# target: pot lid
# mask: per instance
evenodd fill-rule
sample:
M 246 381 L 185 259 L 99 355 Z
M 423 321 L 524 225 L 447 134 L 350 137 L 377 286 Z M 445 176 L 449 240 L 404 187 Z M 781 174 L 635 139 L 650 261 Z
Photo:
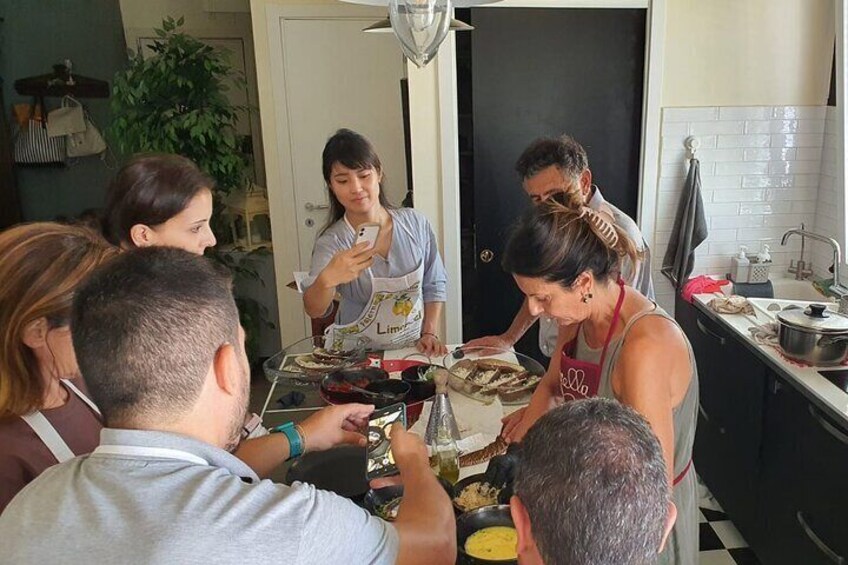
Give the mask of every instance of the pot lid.
M 799 308 L 781 311 L 777 315 L 779 321 L 793 327 L 808 331 L 814 331 L 827 334 L 842 333 L 848 332 L 848 316 L 836 312 L 828 311 L 825 305 L 817 304 L 812 304 L 807 309 L 803 310 Z

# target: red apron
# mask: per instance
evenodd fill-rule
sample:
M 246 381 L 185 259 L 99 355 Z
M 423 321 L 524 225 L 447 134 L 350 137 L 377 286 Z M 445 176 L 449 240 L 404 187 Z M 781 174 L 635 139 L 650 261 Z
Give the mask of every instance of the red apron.
M 579 360 L 573 357 L 576 351 L 578 335 L 562 349 L 560 361 L 560 391 L 564 401 L 568 401 L 589 398 L 597 396 L 607 351 L 620 316 L 621 311 L 625 296 L 624 282 L 619 278 L 620 294 L 615 308 L 610 327 L 604 343 L 600 360 L 598 364 Z M 691 465 L 691 459 L 678 476 L 674 478 L 672 485 L 676 486 L 686 475 Z
M 597 396 L 599 388 L 603 365 L 606 357 L 608 346 L 611 340 L 617 324 L 625 297 L 624 282 L 619 279 L 620 294 L 614 312 L 610 327 L 604 343 L 602 353 L 599 364 L 579 360 L 572 357 L 575 353 L 579 334 L 569 343 L 562 349 L 560 363 L 560 391 L 565 401 L 583 399 Z

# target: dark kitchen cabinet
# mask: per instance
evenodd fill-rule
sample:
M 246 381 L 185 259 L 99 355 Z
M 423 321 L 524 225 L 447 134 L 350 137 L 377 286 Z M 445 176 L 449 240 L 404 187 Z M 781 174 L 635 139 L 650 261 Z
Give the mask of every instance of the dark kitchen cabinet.
M 757 552 L 766 563 L 845 564 L 848 560 L 848 488 L 845 483 L 848 478 L 848 429 L 830 418 L 789 384 L 784 383 L 780 377 L 772 376 L 769 380 L 765 425 L 767 432 L 764 440 L 760 511 L 770 542 Z
M 759 460 L 762 437 L 763 402 L 765 397 L 767 370 L 766 365 L 717 322 L 688 303 L 679 299 L 676 307 L 677 319 L 693 346 L 699 375 L 699 415 L 694 448 L 694 464 L 698 473 L 750 543 L 758 537 L 756 493 L 758 489 Z

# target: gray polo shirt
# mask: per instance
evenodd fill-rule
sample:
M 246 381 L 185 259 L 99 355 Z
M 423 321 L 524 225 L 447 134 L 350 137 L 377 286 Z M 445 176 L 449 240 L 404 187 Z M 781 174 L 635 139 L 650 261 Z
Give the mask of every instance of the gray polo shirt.
M 49 469 L 19 493 L 0 516 L 0 562 L 20 564 L 67 563 L 190 563 L 381 564 L 395 563 L 399 548 L 398 534 L 393 526 L 372 516 L 348 500 L 299 482 L 290 487 L 259 479 L 249 467 L 226 451 L 184 436 L 159 432 L 107 429 L 101 432 L 101 446 L 128 446 L 132 449 L 159 448 L 159 455 L 96 453 L 76 458 Z

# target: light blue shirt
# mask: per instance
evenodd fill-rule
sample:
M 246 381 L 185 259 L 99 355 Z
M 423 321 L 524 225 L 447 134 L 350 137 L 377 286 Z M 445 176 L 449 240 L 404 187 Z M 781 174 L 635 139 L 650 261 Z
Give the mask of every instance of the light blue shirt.
M 393 219 L 392 241 L 387 260 L 377 254 L 370 270 L 374 278 L 392 278 L 404 276 L 415 270 L 423 261 L 424 269 L 422 289 L 424 303 L 447 301 L 447 277 L 431 225 L 425 216 L 412 208 L 388 209 Z M 314 246 L 310 274 L 301 282 L 304 290 L 311 285 L 337 252 L 353 246 L 356 238 L 353 229 L 343 217 L 331 226 L 319 237 Z M 368 271 L 364 271 L 352 282 L 336 287 L 341 299 L 336 320 L 337 324 L 348 324 L 357 320 L 364 310 L 371 296 L 372 286 Z
M 181 435 L 160 432 L 108 429 L 101 430 L 101 446 L 128 446 L 182 451 L 189 454 L 192 461 L 137 454 L 89 454 L 49 468 L 19 493 L 0 516 L 0 562 L 20 565 L 49 563 L 244 564 L 390 564 L 396 561 L 400 542 L 394 526 L 372 516 L 348 500 L 299 482 L 290 487 L 259 479 L 249 467 L 228 452 Z

